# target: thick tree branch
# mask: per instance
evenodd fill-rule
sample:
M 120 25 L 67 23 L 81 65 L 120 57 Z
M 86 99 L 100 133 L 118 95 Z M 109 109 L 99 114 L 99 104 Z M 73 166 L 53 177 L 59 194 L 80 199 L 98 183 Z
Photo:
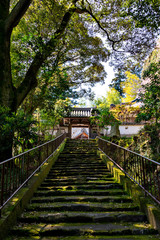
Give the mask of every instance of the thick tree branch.
M 53 37 L 47 43 L 43 45 L 42 50 L 37 53 L 29 68 L 23 81 L 19 87 L 18 87 L 16 92 L 17 98 L 17 109 L 19 106 L 23 101 L 29 92 L 36 87 L 38 83 L 36 78 L 39 70 L 42 65 L 49 56 L 51 55 L 55 48 L 57 44 L 57 43 L 62 36 L 72 16 L 76 10 L 76 8 L 72 5 L 64 15 L 59 28 L 55 33 Z
M 6 32 L 10 32 L 11 34 L 11 30 L 12 31 L 14 27 L 16 27 L 23 16 L 26 12 L 29 7 L 30 3 L 31 5 L 32 0 L 19 0 L 19 1 L 13 9 L 9 15 L 6 21 Z

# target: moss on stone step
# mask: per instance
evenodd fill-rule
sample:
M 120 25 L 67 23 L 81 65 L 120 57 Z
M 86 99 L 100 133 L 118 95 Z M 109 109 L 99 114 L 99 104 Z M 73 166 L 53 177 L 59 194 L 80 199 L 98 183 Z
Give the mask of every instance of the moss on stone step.
M 43 203 L 66 202 L 84 202 L 84 203 L 89 202 L 110 203 L 110 202 L 115 203 L 132 203 L 133 201 L 130 197 L 125 195 L 126 196 L 120 195 L 122 196 L 110 196 L 106 197 L 100 196 L 94 197 L 96 196 L 82 196 L 60 197 L 55 196 L 55 197 L 36 197 L 32 198 L 31 203 Z
M 143 214 L 139 212 L 109 212 L 105 213 L 99 212 L 88 212 L 90 213 L 82 212 L 71 212 L 65 211 L 63 212 L 58 213 L 38 212 L 27 212 L 23 213 L 23 214 L 19 220 L 22 223 L 57 223 L 61 222 L 66 223 L 87 223 L 85 222 L 91 223 L 95 223 L 93 222 L 100 223 L 105 223 L 128 222 L 132 223 L 137 222 L 143 222 L 147 220 L 144 214 Z
M 57 224 L 43 224 L 41 223 L 36 225 L 30 224 L 25 225 L 21 224 L 21 225 L 14 228 L 11 232 L 13 234 L 20 236 L 37 236 L 35 235 L 42 236 L 88 236 L 86 235 L 95 236 L 101 236 L 105 235 L 107 236 L 136 235 L 140 235 L 157 234 L 156 230 L 150 228 L 150 225 L 146 224 L 142 224 L 136 223 L 132 224 L 113 223 L 97 224 L 93 223 L 93 224 L 82 223 L 74 224 L 76 223 L 67 224 L 63 223 Z

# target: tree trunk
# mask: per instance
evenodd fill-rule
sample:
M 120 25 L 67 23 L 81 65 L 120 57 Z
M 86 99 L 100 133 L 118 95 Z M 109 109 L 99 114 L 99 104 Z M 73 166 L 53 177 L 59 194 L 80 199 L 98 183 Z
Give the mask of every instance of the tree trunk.
M 1 140 L 0 147 L 1 145 L 0 150 L 0 162 L 1 162 L 8 159 L 12 157 L 12 153 L 13 137 L 13 133 L 12 133 L 8 136 L 3 136 L 3 139 Z
M 12 84 L 11 70 L 10 59 L 10 51 L 9 36 L 5 36 L 5 32 L 3 27 L 1 23 L 0 30 L 0 50 L 1 48 L 0 55 L 0 105 L 4 107 L 10 108 L 10 112 L 15 112 L 16 108 L 15 109 L 16 104 L 15 99 L 15 93 L 14 88 Z M 0 150 L 0 154 L 1 158 L 0 161 L 2 161 L 11 157 L 12 157 L 12 149 L 13 137 L 13 133 L 11 133 L 10 136 L 3 136 L 3 138 L 1 144 L 2 148 Z
M 116 123 L 115 124 L 111 126 L 110 138 L 111 137 L 120 137 L 120 134 L 119 125 L 120 124 Z
M 4 22 L 1 21 L 0 24 L 0 104 L 3 106 L 8 107 L 12 110 L 10 111 L 15 111 L 16 102 L 15 101 L 15 90 L 12 83 L 11 67 L 10 56 L 10 34 L 7 34 L 5 31 L 5 26 Z
M 44 45 L 43 50 L 38 52 L 32 62 L 23 80 L 17 89 L 13 86 L 12 79 L 11 69 L 10 50 L 10 41 L 11 35 L 13 28 L 17 26 L 20 20 L 23 16 L 27 10 L 32 0 L 19 0 L 15 6 L 9 14 L 10 0 L 0 0 L 0 106 L 10 108 L 11 113 L 15 112 L 32 89 L 34 89 L 37 85 L 37 81 L 36 77 L 40 68 L 47 58 L 51 55 L 55 48 L 59 40 L 62 36 L 72 16 L 76 10 L 74 6 L 75 2 L 70 7 L 64 15 L 61 23 L 54 36 Z M 0 162 L 12 156 L 13 133 L 11 133 L 10 136 L 3 136 L 0 146 L 4 146 L 0 150 Z
M 10 57 L 10 33 L 6 32 L 5 24 L 5 20 L 7 17 L 9 12 L 8 1 L 2 1 L 0 4 L 0 55 L 0 104 L 1 106 L 10 108 L 11 112 L 15 112 L 15 92 L 14 88 L 12 84 L 11 68 Z M 11 132 L 10 136 L 3 136 L 3 139 L 1 139 L 1 143 L 0 145 L 2 146 L 0 150 L 0 161 L 2 161 L 11 157 L 12 157 L 12 151 L 13 135 Z

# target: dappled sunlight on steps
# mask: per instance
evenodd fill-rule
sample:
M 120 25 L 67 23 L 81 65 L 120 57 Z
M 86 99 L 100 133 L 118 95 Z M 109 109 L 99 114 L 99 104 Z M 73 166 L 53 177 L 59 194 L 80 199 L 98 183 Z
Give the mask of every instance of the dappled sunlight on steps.
M 139 208 L 127 194 L 121 185 L 116 182 L 100 158 L 96 155 L 97 147 L 95 140 L 68 140 L 64 149 L 57 161 L 50 171 L 47 177 L 35 193 L 30 203 L 19 219 L 17 224 L 11 231 L 8 240 L 22 240 L 37 239 L 46 240 L 67 239 L 71 240 L 86 239 L 102 239 L 118 240 L 123 239 L 130 240 L 134 239 L 139 240 L 160 239 L 156 230 L 152 229 L 147 221 L 146 217 L 143 213 L 139 211 Z

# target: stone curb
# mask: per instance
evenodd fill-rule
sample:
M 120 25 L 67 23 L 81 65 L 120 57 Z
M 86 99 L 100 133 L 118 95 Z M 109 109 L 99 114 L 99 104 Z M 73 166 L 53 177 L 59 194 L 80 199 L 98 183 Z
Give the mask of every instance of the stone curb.
M 98 149 L 97 153 L 100 158 L 104 161 L 108 168 L 111 172 L 118 183 L 122 184 L 124 188 L 133 199 L 140 207 L 141 211 L 145 213 L 147 216 L 149 222 L 153 228 L 158 230 L 160 234 L 160 210 L 158 206 L 154 205 L 153 201 L 148 198 L 145 197 L 144 194 L 143 190 L 135 183 L 126 176 L 125 175 L 117 166 L 115 166 L 113 162 L 109 160 L 105 154 L 99 150 Z

